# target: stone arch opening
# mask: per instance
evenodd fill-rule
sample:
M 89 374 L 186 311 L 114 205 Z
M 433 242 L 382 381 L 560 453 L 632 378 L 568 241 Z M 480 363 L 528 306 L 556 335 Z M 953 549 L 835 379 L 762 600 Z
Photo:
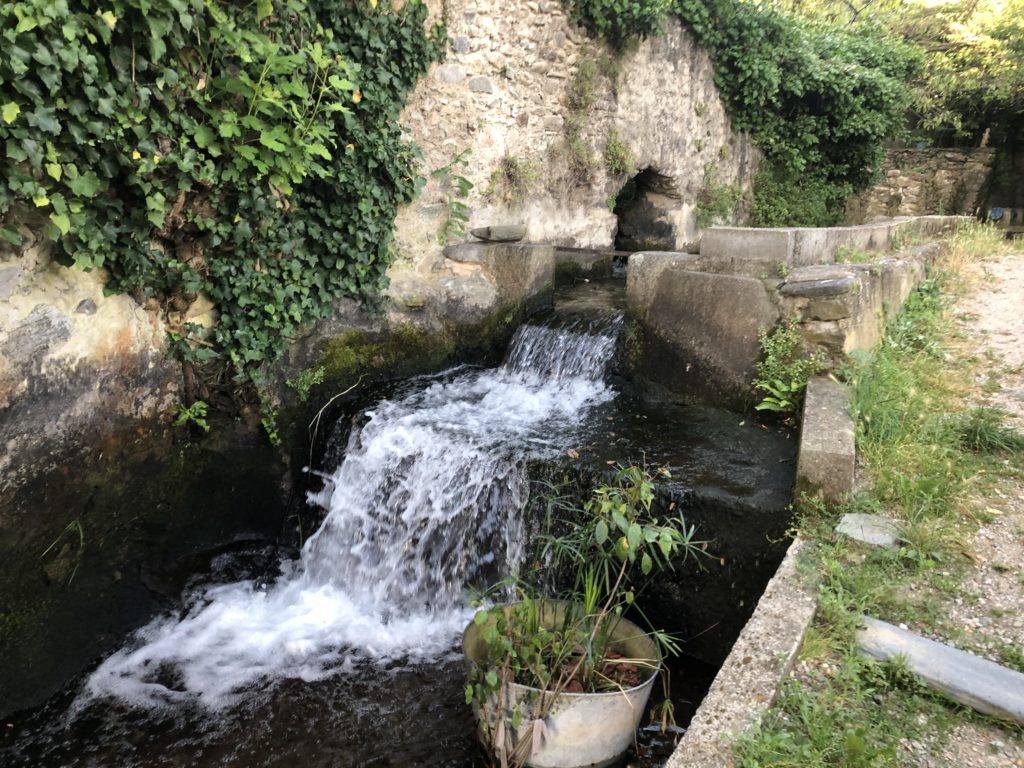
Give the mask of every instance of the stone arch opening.
M 628 251 L 655 250 L 671 251 L 676 249 L 677 236 L 676 225 L 671 214 L 681 198 L 673 178 L 652 167 L 647 167 L 628 180 L 618 193 L 613 210 L 618 219 L 615 241 L 616 250 Z

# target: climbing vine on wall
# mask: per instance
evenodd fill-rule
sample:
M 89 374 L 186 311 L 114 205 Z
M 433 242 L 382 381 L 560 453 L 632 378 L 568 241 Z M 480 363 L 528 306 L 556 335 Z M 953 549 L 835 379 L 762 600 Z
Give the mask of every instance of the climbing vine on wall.
M 755 213 L 763 214 L 759 223 L 769 226 L 788 224 L 821 225 L 837 218 L 847 195 L 870 184 L 885 140 L 900 134 L 911 98 L 910 81 L 921 64 L 920 53 L 913 47 L 862 27 L 853 33 L 836 25 L 797 19 L 765 5 L 733 0 L 570 0 L 575 19 L 614 45 L 656 33 L 668 13 L 674 13 L 691 28 L 713 59 L 718 87 L 735 129 L 749 131 L 767 159 L 760 190 L 771 190 L 774 200 L 755 201 Z M 812 210 L 801 204 L 808 185 L 822 197 L 823 207 Z M 618 5 L 630 6 L 630 13 L 618 13 Z
M 258 0 L 254 3 L 219 0 L 110 0 L 99 5 L 78 0 L 20 0 L 0 7 L 0 138 L 7 151 L 0 159 L 0 238 L 18 244 L 14 213 L 19 205 L 41 212 L 61 253 L 82 268 L 106 267 L 112 276 L 111 289 L 159 299 L 169 311 L 176 351 L 187 364 L 213 357 L 231 361 L 236 378 L 251 379 L 261 363 L 276 357 L 301 326 L 325 315 L 336 297 L 371 297 L 382 288 L 391 254 L 391 231 L 396 207 L 416 193 L 415 147 L 403 140 L 397 118 L 406 94 L 431 61 L 441 56 L 446 35 L 442 27 L 425 30 L 426 6 L 414 0 L 396 12 L 372 0 Z M 210 339 L 199 344 L 179 315 L 202 289 L 217 305 L 219 320 Z

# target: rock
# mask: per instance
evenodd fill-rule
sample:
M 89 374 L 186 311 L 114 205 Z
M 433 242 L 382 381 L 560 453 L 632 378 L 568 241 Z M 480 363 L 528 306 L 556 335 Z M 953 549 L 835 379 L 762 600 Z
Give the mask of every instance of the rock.
M 487 76 L 477 76 L 470 79 L 468 84 L 471 91 L 477 93 L 490 94 L 494 92 L 494 87 L 492 82 Z
M 0 268 L 0 301 L 7 300 L 16 291 L 21 275 L 21 269 L 16 266 Z
M 80 301 L 75 310 L 75 314 L 83 314 L 89 316 L 95 315 L 97 311 L 97 307 L 94 301 L 90 298 L 87 298 Z
M 883 661 L 903 657 L 909 669 L 922 678 L 926 684 L 955 700 L 988 715 L 1024 724 L 1024 674 L 1006 668 L 977 656 L 919 636 L 882 621 L 864 616 L 861 620 L 864 627 L 857 632 L 858 646 L 864 655 Z
M 836 532 L 861 542 L 875 546 L 890 547 L 896 546 L 899 541 L 899 531 L 894 521 L 883 516 L 859 513 L 849 513 L 844 515 L 835 529 Z
M 439 67 L 436 73 L 438 78 L 443 82 L 448 83 L 458 83 L 465 79 L 466 73 L 463 67 L 457 64 L 446 64 Z
M 807 309 L 807 316 L 813 320 L 826 321 L 831 321 L 843 319 L 851 316 L 851 311 L 846 301 L 840 298 L 822 298 L 810 302 Z
M 423 295 L 417 294 L 407 294 L 402 297 L 402 302 L 408 309 L 415 310 L 421 310 L 425 307 L 426 301 Z
M 517 225 L 495 225 L 484 227 L 475 228 L 470 231 L 470 234 L 477 239 L 488 242 L 516 242 L 521 240 L 526 236 L 527 228 L 525 225 L 515 224 Z
M 793 281 L 788 281 L 781 287 L 781 293 L 788 296 L 800 296 L 810 298 L 824 297 L 841 295 L 850 291 L 856 281 L 854 277 L 850 275 L 839 277 L 815 280 Z
M 554 133 L 561 132 L 563 128 L 564 122 L 562 117 L 558 115 L 547 115 L 543 121 L 543 127 L 544 131 Z
M 457 36 L 451 42 L 451 49 L 457 53 L 464 54 L 470 52 L 470 42 L 468 37 L 464 36 Z
M 23 363 L 33 360 L 41 360 L 48 349 L 58 343 L 69 339 L 71 335 L 71 321 L 52 306 L 40 304 L 36 306 L 20 325 L 11 332 L 1 351 L 12 360 Z

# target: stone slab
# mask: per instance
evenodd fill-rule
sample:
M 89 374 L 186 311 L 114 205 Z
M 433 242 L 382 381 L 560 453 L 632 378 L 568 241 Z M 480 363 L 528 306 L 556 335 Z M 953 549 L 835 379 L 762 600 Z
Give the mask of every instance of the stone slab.
M 741 633 L 676 749 L 666 763 L 666 768 L 729 768 L 735 764 L 731 746 L 737 734 L 755 727 L 774 701 L 780 682 L 788 673 L 816 610 L 816 602 L 812 587 L 801 584 L 798 572 L 798 561 L 806 542 L 798 538 L 790 547 L 777 572 L 767 586 L 750 620 Z
M 751 383 L 756 373 L 755 364 L 760 354 L 758 329 L 773 327 L 778 320 L 778 311 L 761 279 L 693 271 L 686 268 L 693 257 L 687 255 L 657 258 L 645 253 L 642 259 L 630 258 L 627 292 L 628 310 L 642 320 L 648 344 L 640 374 L 685 400 L 709 402 L 741 409 L 750 405 L 756 398 Z
M 477 239 L 488 242 L 516 242 L 524 239 L 527 233 L 527 226 L 520 224 L 514 225 L 495 225 L 475 228 L 471 229 L 470 234 Z
M 840 502 L 853 491 L 855 460 L 855 445 L 853 421 L 849 413 L 849 392 L 845 386 L 831 378 L 822 376 L 811 379 L 808 385 L 805 400 L 797 470 L 796 487 L 797 493 L 821 498 L 828 502 Z
M 889 518 L 879 515 L 859 513 L 846 513 L 834 530 L 838 533 L 866 544 L 885 547 L 894 547 L 900 542 L 899 531 L 895 522 Z
M 768 229 L 733 227 L 713 227 L 703 231 L 700 248 L 701 256 L 711 259 L 730 259 L 762 261 L 776 264 L 780 263 L 791 264 L 796 238 L 794 229 Z
M 877 660 L 890 660 L 900 657 L 905 658 L 908 667 L 931 687 L 959 702 L 991 716 L 1024 724 L 1024 675 L 969 653 L 920 636 L 882 621 L 864 616 L 862 620 L 863 628 L 857 631 L 857 642 L 862 653 Z

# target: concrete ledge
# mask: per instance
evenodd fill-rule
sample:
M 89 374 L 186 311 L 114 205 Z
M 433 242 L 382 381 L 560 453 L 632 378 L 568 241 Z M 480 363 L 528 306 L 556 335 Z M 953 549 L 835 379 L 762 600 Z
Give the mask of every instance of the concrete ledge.
M 1024 675 L 977 656 L 926 638 L 879 620 L 864 616 L 862 620 L 863 628 L 857 631 L 857 641 L 861 652 L 872 658 L 885 661 L 902 657 L 913 672 L 921 677 L 927 685 L 940 691 L 956 701 L 989 715 L 1024 724 Z
M 813 265 L 834 263 L 836 251 L 844 246 L 866 251 L 880 251 L 888 249 L 901 239 L 912 235 L 931 236 L 950 229 L 958 223 L 973 220 L 962 216 L 921 216 L 887 219 L 860 225 L 841 227 L 764 229 L 741 227 L 711 227 L 702 234 L 700 250 L 708 271 L 763 277 L 775 274 L 779 267 L 790 269 Z
M 730 768 L 735 762 L 731 747 L 736 735 L 754 728 L 774 701 L 780 681 L 787 675 L 816 609 L 816 600 L 811 589 L 800 585 L 797 570 L 798 560 L 806 543 L 798 539 L 790 547 L 778 570 L 766 588 L 753 615 L 741 633 L 677 748 L 666 763 L 666 768 Z
M 849 412 L 849 393 L 846 386 L 828 377 L 815 377 L 808 384 L 805 400 L 797 469 L 796 493 L 819 497 L 829 502 L 838 502 L 852 492 L 854 483 L 855 449 L 854 424 Z

